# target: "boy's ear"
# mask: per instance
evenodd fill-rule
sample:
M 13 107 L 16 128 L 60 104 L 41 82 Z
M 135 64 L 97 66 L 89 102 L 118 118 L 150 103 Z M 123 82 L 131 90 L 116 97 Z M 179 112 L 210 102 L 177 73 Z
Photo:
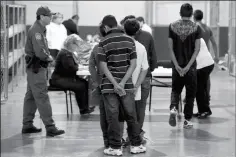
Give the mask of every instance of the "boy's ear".
M 107 34 L 109 27 L 105 25 L 104 24 L 104 29 Z

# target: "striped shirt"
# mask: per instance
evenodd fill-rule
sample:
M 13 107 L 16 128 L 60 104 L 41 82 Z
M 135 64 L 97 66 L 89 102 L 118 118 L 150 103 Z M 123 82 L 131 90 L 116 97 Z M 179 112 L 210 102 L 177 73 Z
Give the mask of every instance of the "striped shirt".
M 132 38 L 124 34 L 121 30 L 116 29 L 112 29 L 114 30 L 109 31 L 105 38 L 99 43 L 98 49 L 99 49 L 98 53 L 98 57 L 99 61 L 106 62 L 109 70 L 114 78 L 119 84 L 125 75 L 130 65 L 130 61 L 137 58 L 136 49 L 134 41 Z M 102 93 L 114 93 L 114 87 L 113 85 L 108 78 L 104 75 L 103 76 L 101 86 Z M 125 85 L 125 91 L 129 91 L 133 90 L 133 87 L 132 78 L 129 78 Z

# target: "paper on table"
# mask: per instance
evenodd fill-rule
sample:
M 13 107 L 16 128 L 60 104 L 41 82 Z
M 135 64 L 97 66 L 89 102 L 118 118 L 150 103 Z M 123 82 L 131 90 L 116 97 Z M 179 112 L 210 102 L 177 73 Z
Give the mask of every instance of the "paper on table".
M 172 74 L 172 69 L 171 68 L 167 68 L 159 67 L 155 69 L 152 73 L 153 76 L 171 76 Z

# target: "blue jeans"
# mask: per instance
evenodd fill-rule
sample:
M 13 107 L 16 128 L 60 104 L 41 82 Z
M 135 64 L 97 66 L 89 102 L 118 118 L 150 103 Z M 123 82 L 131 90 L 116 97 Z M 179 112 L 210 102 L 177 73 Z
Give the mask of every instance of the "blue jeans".
M 128 127 L 128 135 L 132 146 L 138 146 L 141 144 L 141 140 L 139 134 L 140 133 L 139 129 L 139 125 L 137 122 L 135 107 L 135 105 L 134 94 L 130 92 L 126 92 L 126 95 L 121 97 L 114 93 L 103 94 L 103 99 L 106 112 L 108 127 L 108 131 L 107 129 L 108 134 L 109 144 L 111 148 L 116 149 L 121 148 L 121 140 L 122 136 L 121 133 L 123 128 L 120 127 L 119 114 L 120 106 L 121 104 L 124 112 L 124 118 L 127 123 Z
M 94 95 L 100 98 L 99 102 L 100 118 L 100 125 L 103 135 L 104 145 L 107 149 L 110 145 L 109 143 L 108 132 L 108 125 L 106 113 L 104 101 L 102 96 L 101 91 L 99 87 L 97 87 L 95 92 L 96 92 L 95 94 L 97 95 Z M 118 119 L 122 122 L 120 123 L 121 131 L 120 133 L 122 137 L 123 133 L 123 127 L 124 129 L 123 117 Z M 121 115 L 119 114 L 119 116 L 123 116 Z
M 139 124 L 140 129 L 140 133 L 144 131 L 142 129 L 145 118 L 145 113 L 147 101 L 148 95 L 149 97 L 150 87 L 150 82 L 151 78 L 150 77 L 146 77 L 142 84 L 141 85 L 141 100 L 137 101 L 136 104 L 137 120 Z

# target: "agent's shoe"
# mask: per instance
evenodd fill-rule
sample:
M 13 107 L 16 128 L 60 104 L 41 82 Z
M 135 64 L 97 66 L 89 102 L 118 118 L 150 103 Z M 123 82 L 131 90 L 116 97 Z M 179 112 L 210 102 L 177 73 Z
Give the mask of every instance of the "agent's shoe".
M 193 124 L 188 120 L 185 120 L 183 126 L 183 128 L 188 129 L 193 128 Z
M 172 127 L 176 126 L 176 119 L 177 111 L 175 107 L 173 108 L 172 108 L 170 112 L 169 123 Z
M 95 105 L 94 107 L 90 107 L 89 109 L 81 111 L 80 112 L 81 115 L 89 114 L 93 112 L 94 112 Z
M 137 154 L 146 152 L 146 147 L 145 147 L 142 145 L 138 146 L 131 146 L 130 148 L 130 152 L 133 154 Z
M 108 155 L 117 156 L 122 156 L 123 155 L 122 150 L 123 149 L 114 149 L 110 147 L 106 149 L 104 149 L 104 154 Z
M 33 133 L 38 133 L 42 131 L 42 129 L 40 128 L 36 128 L 35 126 L 31 126 L 33 127 L 25 128 L 23 126 L 22 130 L 22 134 Z
M 54 126 L 55 127 L 51 127 L 47 128 L 47 132 L 46 135 L 52 137 L 64 134 L 66 132 L 64 130 L 60 130 Z

